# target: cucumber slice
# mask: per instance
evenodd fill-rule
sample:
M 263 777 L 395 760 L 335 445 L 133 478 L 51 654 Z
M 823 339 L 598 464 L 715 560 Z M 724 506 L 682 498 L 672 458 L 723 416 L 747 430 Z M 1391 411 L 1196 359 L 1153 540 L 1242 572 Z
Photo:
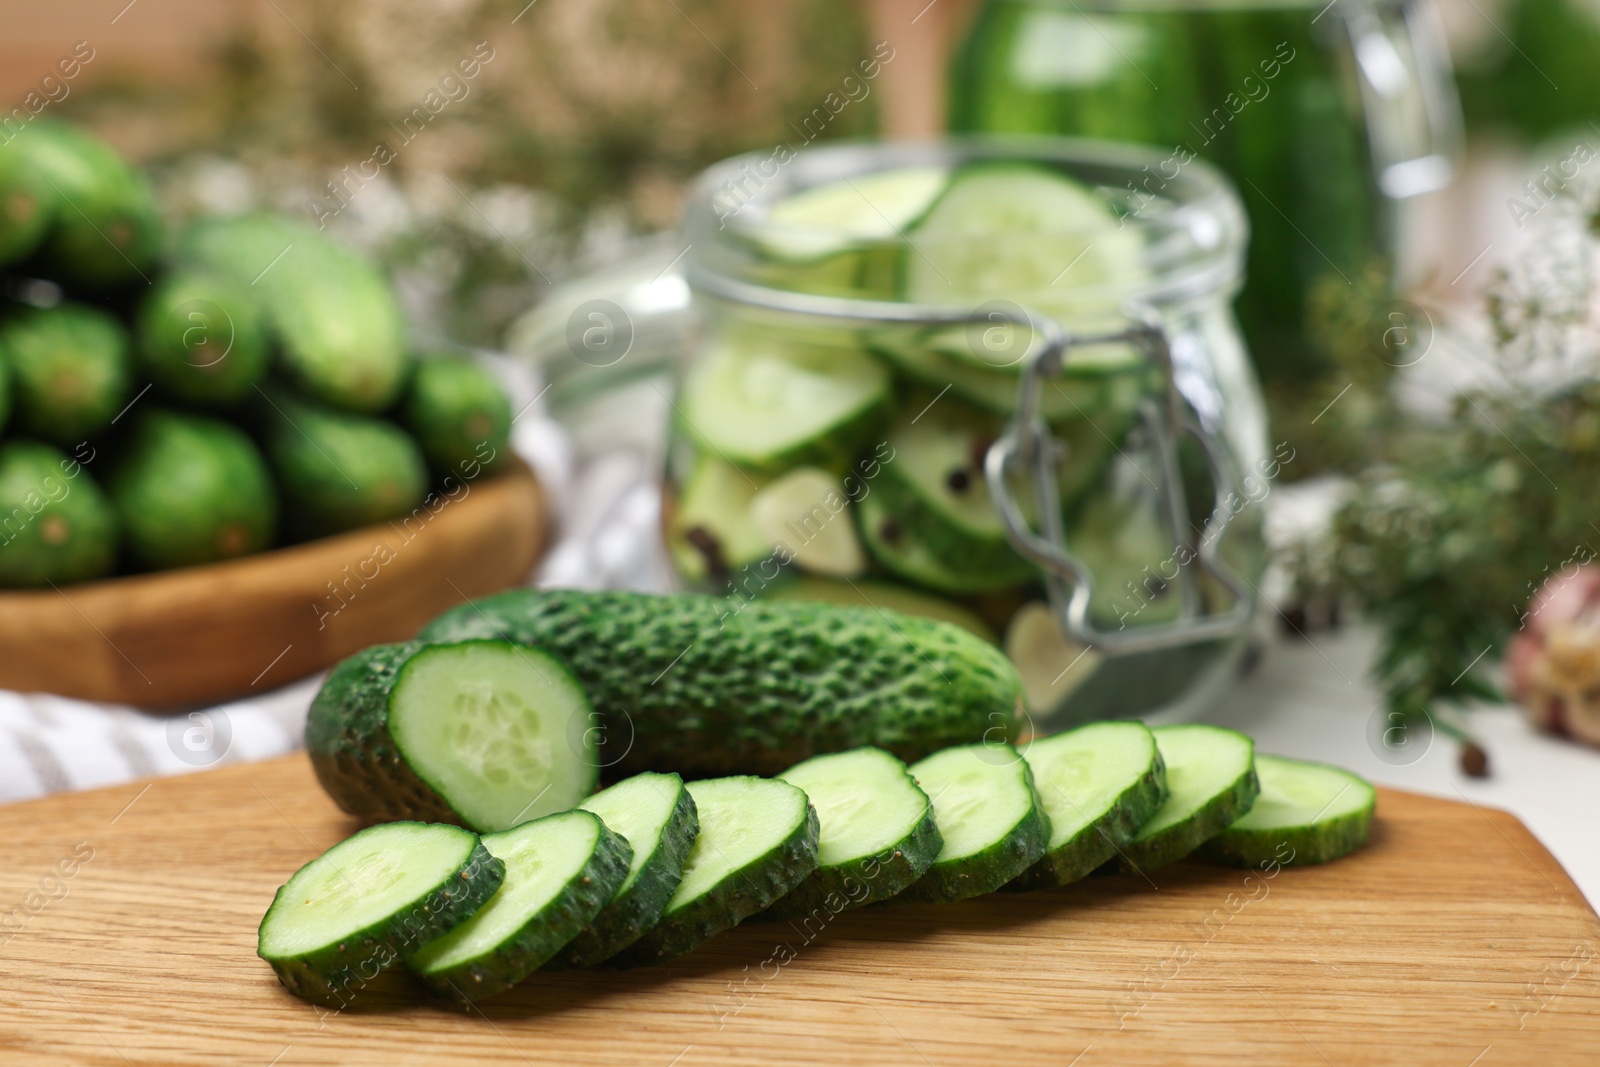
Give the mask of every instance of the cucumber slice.
M 495 894 L 475 914 L 440 937 L 428 941 L 406 956 L 406 965 L 432 992 L 468 1004 L 512 988 L 557 953 L 594 919 L 628 875 L 631 853 L 628 842 L 606 826 L 599 816 L 586 811 L 570 811 L 541 818 L 482 838 L 483 847 L 505 866 L 505 879 Z
M 623 966 L 649 965 L 682 954 L 766 908 L 793 889 L 817 868 L 819 818 L 802 790 L 785 782 L 746 776 L 699 780 L 688 785 L 699 819 L 699 831 L 683 869 L 681 881 L 656 926 L 614 959 Z
M 697 457 L 667 524 L 667 545 L 678 572 L 689 581 L 721 584 L 742 568 L 767 558 L 773 551 L 774 543 L 751 522 L 750 504 L 766 480 L 742 471 L 712 454 Z
M 952 601 L 893 584 L 869 581 L 849 582 L 810 577 L 801 577 L 770 590 L 765 597 L 775 600 L 808 600 L 857 607 L 892 610 L 919 617 L 952 623 L 991 643 L 998 644 L 997 636 L 987 623 L 975 613 Z
M 803 790 L 816 810 L 820 826 L 817 869 L 766 913 L 778 919 L 815 918 L 823 922 L 840 911 L 896 896 L 917 881 L 933 863 L 942 846 L 931 804 L 902 761 L 881 749 L 868 747 L 810 758 L 778 776 Z
M 1001 371 L 983 367 L 971 361 L 933 350 L 918 342 L 900 343 L 881 333 L 869 341 L 870 350 L 890 363 L 905 376 L 937 391 L 948 387 L 952 395 L 997 414 L 1007 416 L 1016 413 L 1019 378 L 1014 371 Z M 1104 384 L 1098 376 L 1062 377 L 1040 392 L 1040 410 L 1044 418 L 1051 423 L 1082 418 L 1101 407 Z
M 416 946 L 445 934 L 477 912 L 501 885 L 506 867 L 470 831 L 444 824 L 393 821 L 362 830 L 301 867 L 277 892 L 258 929 L 258 955 L 270 964 L 283 985 L 295 995 L 324 1004 L 347 1004 L 369 981 Z
M 943 845 L 934 863 L 918 882 L 905 891 L 905 899 L 950 902 L 994 891 L 1031 867 L 1045 854 L 1050 834 L 1048 817 L 1036 791 L 1028 762 L 1010 745 L 984 744 L 947 748 L 911 766 L 911 774 L 931 800 Z
M 1247 812 L 1261 790 L 1254 768 L 1252 740 L 1244 734 L 1225 728 L 1200 724 L 1183 724 L 1158 727 L 1152 730 L 1166 769 L 1167 799 L 1122 851 L 1119 867 L 1126 873 L 1147 871 L 1184 858 Z
M 951 550 L 949 538 L 940 545 L 941 552 L 924 536 L 930 528 L 917 524 L 927 516 L 907 493 L 896 502 L 904 505 L 903 512 L 891 513 L 882 491 L 886 482 L 856 506 L 859 532 L 874 561 L 896 576 L 932 590 L 954 594 L 975 594 L 1013 586 L 1035 577 L 1038 573 L 1024 560 L 1010 561 L 997 551 L 984 568 L 963 565 L 957 552 Z M 996 557 L 1003 563 L 994 567 Z
M 856 532 L 852 515 L 847 514 L 848 502 L 839 478 L 815 467 L 802 467 L 783 475 L 753 495 L 749 511 L 751 524 L 767 542 L 786 546 L 798 566 L 814 573 L 846 578 L 860 575 L 867 568 L 867 559 Z
M 547 969 L 581 968 L 597 964 L 616 955 L 656 924 L 679 884 L 685 862 L 699 828 L 693 798 L 679 775 L 648 772 L 630 777 L 585 800 L 579 807 L 595 813 L 634 847 L 629 873 L 608 904 L 557 956 Z
M 884 468 L 884 476 L 895 478 L 896 486 L 910 491 L 950 533 L 964 535 L 984 545 L 1007 544 L 1005 527 L 991 500 L 983 466 L 989 447 L 1004 431 L 1003 419 L 950 398 L 941 399 L 930 394 L 911 396 L 904 413 L 892 427 L 887 438 L 897 460 Z
M 949 168 L 931 165 L 890 169 L 814 186 L 780 200 L 769 209 L 761 226 L 752 233 L 752 239 L 767 257 L 786 262 L 814 262 L 863 243 L 883 241 L 897 237 L 920 220 L 944 190 L 949 180 Z
M 471 641 L 424 647 L 400 669 L 388 702 L 388 727 L 401 757 L 468 825 L 483 831 L 502 830 L 574 805 L 591 792 L 597 780 L 599 762 L 590 721 L 592 712 L 582 689 L 559 661 L 535 649 L 500 641 Z
M 750 328 L 725 330 L 686 377 L 679 414 L 686 434 L 728 461 L 773 474 L 804 463 L 836 468 L 848 465 L 890 401 L 890 373 L 866 351 L 841 345 L 787 338 L 773 330 Z
M 1377 795 L 1371 784 L 1346 770 L 1324 764 L 1261 754 L 1254 759 L 1261 793 L 1249 811 L 1204 845 L 1201 852 L 1211 859 L 1238 866 L 1307 865 L 1330 861 L 1355 850 L 1368 841 Z
M 1082 878 L 1112 858 L 1156 812 L 1166 796 L 1165 769 L 1153 735 L 1146 725 L 1133 721 L 1110 721 L 1089 724 L 1068 732 L 1033 741 L 1024 752 L 1051 827 L 1048 849 L 1041 859 L 1007 886 L 1024 891 L 1064 885 Z

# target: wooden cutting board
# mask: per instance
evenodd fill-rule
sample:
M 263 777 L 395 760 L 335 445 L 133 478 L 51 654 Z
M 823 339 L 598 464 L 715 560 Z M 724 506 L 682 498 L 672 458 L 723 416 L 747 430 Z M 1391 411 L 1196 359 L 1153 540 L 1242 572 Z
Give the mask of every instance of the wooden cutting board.
M 1593 1063 L 1600 1054 L 1600 922 L 1557 862 L 1507 813 L 1381 790 L 1374 842 L 1359 855 L 1326 866 L 1262 876 L 1187 862 L 1142 878 L 1097 878 L 1056 892 L 997 896 L 955 905 L 895 905 L 842 914 L 818 931 L 749 923 L 684 958 L 650 970 L 542 975 L 477 1011 L 432 1005 L 400 975 L 379 978 L 369 1007 L 333 1014 L 289 997 L 254 953 L 256 924 L 278 885 L 297 867 L 355 828 L 321 794 L 302 756 L 0 808 L 0 1063 L 13 1064 L 615 1064 L 686 1067 L 708 1064 L 1021 1065 L 1188 1064 L 1248 1065 Z

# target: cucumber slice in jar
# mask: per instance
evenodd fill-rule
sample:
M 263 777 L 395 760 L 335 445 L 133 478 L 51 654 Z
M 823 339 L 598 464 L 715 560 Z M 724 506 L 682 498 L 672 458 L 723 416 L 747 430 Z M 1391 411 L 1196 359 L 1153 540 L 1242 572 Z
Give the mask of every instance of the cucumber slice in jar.
M 908 493 L 897 503 L 907 504 L 910 515 L 890 511 L 881 487 L 856 507 L 860 534 L 874 560 L 893 575 L 929 589 L 950 594 L 980 593 L 1014 586 L 1035 576 L 1037 571 L 1019 557 L 1011 558 L 997 550 L 991 560 L 961 559 L 962 541 L 953 538 L 937 544 L 927 536 L 931 531 L 936 539 L 941 531 L 926 525 L 926 513 L 918 509 Z
M 793 263 L 807 263 L 825 259 L 856 245 L 899 237 L 922 218 L 944 190 L 949 180 L 949 168 L 933 165 L 889 169 L 810 187 L 773 204 L 759 226 L 752 230 L 752 239 L 767 258 Z
M 539 650 L 503 641 L 470 641 L 422 647 L 399 671 L 388 700 L 388 727 L 401 758 L 466 824 L 483 831 L 505 830 L 528 820 L 572 807 L 591 792 L 598 778 L 598 760 L 590 727 L 591 709 L 583 691 L 560 661 Z
M 1368 782 L 1345 770 L 1324 764 L 1261 754 L 1254 759 L 1261 792 L 1250 810 L 1205 844 L 1201 850 L 1207 858 L 1237 866 L 1308 865 L 1331 861 L 1355 850 L 1367 842 L 1375 809 L 1376 792 Z
M 497 891 L 470 918 L 405 956 L 406 967 L 435 994 L 469 1004 L 509 989 L 531 974 L 571 940 L 597 915 L 629 873 L 630 844 L 589 811 L 570 811 L 541 818 L 482 838 L 483 847 L 505 866 L 505 878 Z
M 890 583 L 867 581 L 857 582 L 808 577 L 800 577 L 773 589 L 765 595 L 771 600 L 806 600 L 856 607 L 893 610 L 906 614 L 954 624 L 993 644 L 999 643 L 994 632 L 981 617 L 956 602 Z
M 800 568 L 815 573 L 844 578 L 856 577 L 866 570 L 867 563 L 840 479 L 816 467 L 800 467 L 776 479 L 753 495 L 749 511 L 752 525 L 771 544 L 784 546 Z
M 992 892 L 1023 873 L 1044 855 L 1050 834 L 1048 818 L 1036 792 L 1029 765 L 1022 755 L 1009 745 L 981 744 L 947 748 L 911 766 L 912 776 L 932 802 L 942 845 L 936 860 L 920 880 L 902 894 L 909 900 L 950 902 Z
M 614 959 L 623 966 L 650 965 L 682 954 L 766 908 L 792 890 L 817 868 L 819 817 L 802 790 L 785 782 L 746 776 L 699 780 L 688 785 L 699 819 L 699 831 L 684 866 L 681 881 L 656 925 Z
M 890 400 L 891 376 L 878 360 L 858 347 L 789 337 L 769 328 L 744 327 L 722 331 L 684 380 L 679 408 L 681 427 L 690 438 L 728 462 L 773 474 L 803 464 L 841 469 L 855 459 L 857 449 L 879 421 Z
M 478 911 L 501 886 L 506 868 L 472 832 L 451 825 L 409 822 L 385 823 L 362 830 L 301 867 L 277 892 L 258 929 L 258 955 L 271 965 L 284 987 L 297 996 L 323 1004 L 342 1005 L 353 999 L 367 982 L 399 960 L 402 954 L 453 929 Z
M 579 806 L 600 816 L 607 826 L 623 836 L 632 847 L 632 861 L 626 877 L 609 902 L 563 949 L 546 969 L 581 968 L 597 964 L 616 955 L 656 924 L 680 882 L 684 865 L 699 828 L 693 798 L 679 775 L 647 772 L 625 779 L 587 799 Z
M 751 503 L 767 480 L 743 471 L 711 454 L 698 456 L 669 516 L 666 535 L 668 550 L 678 571 L 687 581 L 722 586 L 740 569 L 767 558 L 773 551 L 773 542 L 754 525 L 751 518 Z
M 815 918 L 824 922 L 837 912 L 896 896 L 917 881 L 933 863 L 942 845 L 929 798 L 917 785 L 903 762 L 881 749 L 868 747 L 810 758 L 778 776 L 805 791 L 819 818 L 818 869 L 766 912 L 770 917 L 784 919 Z
M 1122 851 L 1119 866 L 1126 874 L 1147 871 L 1184 858 L 1249 811 L 1261 789 L 1254 768 L 1253 741 L 1247 735 L 1225 728 L 1200 724 L 1184 724 L 1158 727 L 1152 730 L 1166 769 L 1167 798 Z
M 1165 769 L 1152 732 L 1136 720 L 1092 723 L 1067 732 L 1032 741 L 1024 752 L 1050 823 L 1050 837 L 1046 854 L 1006 887 L 1025 891 L 1074 883 L 1113 858 L 1159 808 L 1166 796 Z

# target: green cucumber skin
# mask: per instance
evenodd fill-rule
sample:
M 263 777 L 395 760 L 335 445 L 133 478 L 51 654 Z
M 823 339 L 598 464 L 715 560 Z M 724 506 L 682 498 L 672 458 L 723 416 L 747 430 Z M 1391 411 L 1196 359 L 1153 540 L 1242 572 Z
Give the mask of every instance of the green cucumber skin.
M 1050 828 L 1030 770 L 1024 763 L 1026 784 L 1033 799 L 1031 808 L 1003 839 L 981 852 L 942 864 L 933 864 L 920 880 L 903 892 L 902 898 L 909 901 L 949 903 L 996 891 L 1032 867 L 1044 854 L 1049 842 Z
M 388 699 L 403 667 L 423 645 L 415 642 L 371 647 L 338 663 L 313 701 L 307 719 L 305 742 L 314 770 L 324 790 L 347 813 L 366 820 L 381 821 L 408 819 L 465 824 L 464 818 L 408 766 L 387 727 Z
M 1167 797 L 1164 762 L 1158 748 L 1150 771 L 1120 795 L 1109 811 L 1060 848 L 1046 853 L 1041 859 L 1003 888 L 1013 891 L 1030 891 L 1058 887 L 1080 880 L 1118 855 L 1119 850 L 1124 849 L 1145 822 L 1155 814 Z
M 446 933 L 476 913 L 500 887 L 506 870 L 503 863 L 478 842 L 466 863 L 443 884 L 409 907 L 334 945 L 290 959 L 266 959 L 285 988 L 294 995 L 319 1004 L 342 1007 L 356 997 L 365 984 L 399 960 L 404 953 Z
M 982 589 L 1019 584 L 1037 578 L 1038 569 L 1018 554 L 1003 534 L 987 538 L 960 530 L 922 499 L 915 488 L 891 466 L 885 468 L 877 488 L 882 505 L 907 533 L 912 533 L 943 570 L 960 577 L 963 584 Z M 892 565 L 890 560 L 879 560 L 887 566 Z
M 1316 829 L 1306 828 L 1242 830 L 1226 829 L 1202 845 L 1199 851 L 1206 859 L 1229 866 L 1262 867 L 1275 863 L 1284 866 L 1305 866 L 1323 863 L 1345 856 L 1364 845 L 1369 838 L 1374 809 L 1370 806 L 1323 824 Z
M 632 853 L 626 840 L 601 824 L 599 843 L 588 864 L 514 936 L 498 946 L 492 953 L 460 966 L 430 973 L 413 970 L 413 974 L 436 996 L 469 1004 L 511 989 L 553 957 L 602 910 L 626 878 Z
M 663 916 L 655 926 L 612 960 L 618 967 L 650 966 L 684 954 L 713 937 L 771 906 L 816 870 L 820 825 L 816 809 L 808 803 L 806 820 L 785 841 L 763 857 L 746 866 L 678 912 Z
M 776 775 L 811 755 L 874 744 L 910 763 L 946 746 L 1015 735 L 1022 696 L 1015 670 L 999 650 L 957 626 L 893 613 L 804 601 L 743 601 L 693 594 L 662 596 L 622 591 L 516 590 L 447 611 L 423 630 L 422 641 L 495 638 L 533 645 L 565 662 L 607 723 L 608 744 L 632 746 L 614 762 L 603 746 L 601 761 L 619 776 L 646 770 L 676 771 L 687 777 L 751 774 Z
M 780 921 L 818 918 L 821 911 L 831 917 L 839 912 L 896 897 L 914 885 L 931 867 L 943 844 L 930 805 L 926 813 L 907 838 L 885 851 L 848 864 L 830 867 L 820 867 L 763 913 L 762 917 Z
M 693 799 L 686 788 L 680 788 L 679 798 L 654 852 L 625 894 L 609 901 L 583 930 L 545 965 L 545 970 L 563 970 L 589 967 L 609 959 L 628 947 L 656 925 L 680 882 L 684 864 L 698 832 L 698 820 Z
M 1234 782 L 1230 788 L 1212 799 L 1191 817 L 1144 841 L 1130 842 L 1123 847 L 1118 864 L 1119 872 L 1126 874 L 1144 873 L 1187 857 L 1249 810 L 1261 789 L 1253 765 L 1249 771 Z

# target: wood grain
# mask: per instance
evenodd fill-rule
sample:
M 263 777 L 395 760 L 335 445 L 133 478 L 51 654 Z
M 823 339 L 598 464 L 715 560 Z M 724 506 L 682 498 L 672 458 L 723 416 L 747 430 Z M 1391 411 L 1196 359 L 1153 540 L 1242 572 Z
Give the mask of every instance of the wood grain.
M 317 671 L 368 645 L 410 638 L 436 614 L 468 598 L 509 588 L 528 576 L 547 536 L 543 499 L 532 471 L 519 462 L 500 476 L 465 486 L 465 491 L 399 521 L 225 563 L 39 591 L 0 593 L 0 689 L 52 692 L 84 699 L 162 708 L 191 701 L 210 703 L 253 690 L 262 691 Z
M 1557 863 L 1511 815 L 1462 804 L 1381 790 L 1375 839 L 1365 851 L 1337 863 L 1248 880 L 1244 872 L 1186 863 L 1140 878 L 1098 878 L 1055 892 L 998 896 L 952 905 L 895 905 L 842 914 L 808 937 L 789 925 L 747 924 L 684 958 L 650 970 L 543 975 L 468 1014 L 432 1004 L 401 975 L 376 980 L 367 1006 L 333 1014 L 290 998 L 254 953 L 256 924 L 278 885 L 295 869 L 354 828 L 321 794 L 301 756 L 0 808 L 0 1062 L 11 1064 L 617 1064 L 688 1067 L 710 1064 L 1078 1064 L 1419 1064 L 1592 1063 L 1600 1040 L 1600 923 Z

